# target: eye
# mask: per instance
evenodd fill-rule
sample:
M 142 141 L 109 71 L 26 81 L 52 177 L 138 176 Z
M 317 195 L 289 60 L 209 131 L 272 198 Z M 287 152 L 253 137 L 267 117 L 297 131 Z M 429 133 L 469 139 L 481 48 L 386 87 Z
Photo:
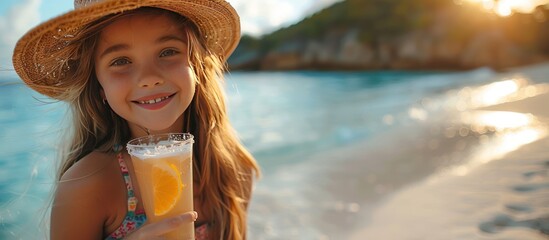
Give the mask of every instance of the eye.
M 160 57 L 166 57 L 175 55 L 179 53 L 179 51 L 172 49 L 165 49 L 167 50 L 163 50 L 160 54 Z
M 113 60 L 109 66 L 121 66 L 132 63 L 126 58 L 119 58 L 114 60 Z

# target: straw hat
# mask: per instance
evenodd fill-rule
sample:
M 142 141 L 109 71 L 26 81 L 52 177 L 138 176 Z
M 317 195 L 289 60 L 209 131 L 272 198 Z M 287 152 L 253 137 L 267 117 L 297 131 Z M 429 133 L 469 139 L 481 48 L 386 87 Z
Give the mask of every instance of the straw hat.
M 67 46 L 84 26 L 105 16 L 143 7 L 152 7 L 161 8 L 181 14 L 195 23 L 206 40 L 206 44 L 212 52 L 217 54 L 225 59 L 235 50 L 240 38 L 240 22 L 239 17 L 233 7 L 224 0 L 74 0 L 75 10 L 69 12 L 49 20 L 35 27 L 25 34 L 16 44 L 13 56 L 13 64 L 17 73 L 27 85 L 40 93 L 53 98 L 59 98 L 64 86 L 59 79 L 63 73 L 60 66 L 69 59 L 69 55 L 60 55 L 62 49 Z M 51 58 L 54 54 L 59 63 L 52 63 Z

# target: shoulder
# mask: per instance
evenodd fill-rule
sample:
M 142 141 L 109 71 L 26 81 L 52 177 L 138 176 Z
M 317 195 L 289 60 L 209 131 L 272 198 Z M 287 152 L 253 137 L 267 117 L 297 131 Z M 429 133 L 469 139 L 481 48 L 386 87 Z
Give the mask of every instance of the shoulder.
M 114 155 L 95 151 L 90 153 L 78 161 L 67 170 L 62 176 L 62 181 L 72 180 L 87 177 L 97 178 L 97 173 L 101 174 L 113 161 L 113 156 Z
M 111 154 L 92 152 L 80 160 L 68 169 L 62 176 L 58 183 L 52 207 L 51 225 L 52 239 L 66 239 L 78 236 L 94 236 L 100 238 L 102 237 L 104 221 L 108 218 L 110 209 L 108 203 L 112 200 L 109 193 L 113 191 L 112 185 L 113 173 L 117 165 L 115 156 Z
M 59 190 L 69 189 L 76 192 L 75 193 L 100 192 L 105 185 L 109 183 L 110 175 L 112 173 L 113 165 L 116 164 L 116 157 L 111 154 L 96 152 L 92 152 L 71 166 L 62 176 L 58 184 L 58 189 L 57 193 L 63 193 Z
M 113 181 L 120 174 L 116 156 L 112 154 L 97 152 L 92 152 L 77 162 L 66 171 L 62 176 L 57 186 L 56 196 L 73 197 L 85 197 L 85 199 L 82 198 L 81 202 L 88 202 L 91 204 L 98 204 L 110 201 L 108 194 L 104 194 L 112 191 Z M 61 199 L 56 199 L 56 201 Z

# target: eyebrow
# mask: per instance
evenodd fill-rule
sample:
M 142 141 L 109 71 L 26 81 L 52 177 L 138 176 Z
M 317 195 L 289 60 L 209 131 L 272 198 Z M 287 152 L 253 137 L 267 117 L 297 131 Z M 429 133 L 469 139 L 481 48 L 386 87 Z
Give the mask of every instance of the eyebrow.
M 116 44 L 112 46 L 111 46 L 106 49 L 101 53 L 99 58 L 101 58 L 110 53 L 118 51 L 126 50 L 130 48 L 130 45 L 126 44 Z M 186 44 L 188 43 L 181 38 L 175 35 L 167 35 L 159 38 L 154 42 L 157 43 L 162 43 L 170 41 L 178 41 Z
M 183 43 L 185 44 L 188 42 L 175 35 L 167 35 L 162 37 L 156 40 L 156 43 L 162 43 L 174 40 L 174 41 L 178 41 Z
M 101 54 L 99 58 L 103 58 L 104 56 L 113 52 L 129 49 L 130 48 L 129 45 L 125 44 L 118 44 L 111 46 L 104 50 Z

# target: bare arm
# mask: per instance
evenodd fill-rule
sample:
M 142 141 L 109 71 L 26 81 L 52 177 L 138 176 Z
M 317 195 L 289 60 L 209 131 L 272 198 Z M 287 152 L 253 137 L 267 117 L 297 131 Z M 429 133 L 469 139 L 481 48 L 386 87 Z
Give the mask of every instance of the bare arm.
M 100 178 L 101 172 L 94 175 L 86 176 L 82 173 L 86 172 L 80 167 L 73 166 L 63 177 L 57 187 L 51 213 L 51 225 L 50 236 L 51 240 L 77 239 L 86 240 L 86 239 L 95 240 L 103 238 L 103 226 L 107 216 L 105 204 L 103 196 Z

